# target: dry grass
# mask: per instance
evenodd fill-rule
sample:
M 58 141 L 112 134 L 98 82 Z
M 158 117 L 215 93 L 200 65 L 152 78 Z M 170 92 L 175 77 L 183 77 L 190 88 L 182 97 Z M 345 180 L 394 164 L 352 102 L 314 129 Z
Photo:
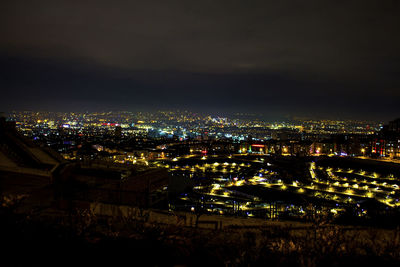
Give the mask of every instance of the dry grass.
M 51 229 L 51 235 L 57 235 L 57 242 L 61 243 L 67 240 L 73 245 L 76 239 L 84 242 L 84 249 L 89 247 L 94 251 L 105 251 L 109 254 L 127 250 L 126 254 L 118 254 L 118 257 L 131 257 L 135 250 L 139 250 L 135 257 L 139 259 L 143 257 L 153 265 L 164 266 L 182 265 L 187 266 L 256 266 L 260 265 L 283 266 L 325 266 L 382 264 L 395 266 L 400 263 L 400 229 L 389 230 L 373 228 L 347 227 L 328 224 L 324 218 L 318 218 L 312 226 L 301 228 L 294 228 L 284 224 L 247 229 L 239 228 L 226 228 L 218 230 L 184 227 L 177 225 L 154 223 L 148 222 L 145 217 L 141 218 L 136 216 L 120 217 L 104 217 L 96 216 L 92 210 L 74 210 L 73 212 L 52 218 L 26 216 L 17 218 L 18 222 L 14 224 L 12 216 L 7 220 L 11 223 L 2 226 L 16 229 L 2 229 L 12 234 L 12 231 L 21 231 L 28 235 L 30 231 L 40 231 L 32 235 L 33 237 L 50 235 L 45 229 Z M 2 199 L 1 207 L 3 215 L 8 214 L 16 207 L 21 197 Z M 38 224 L 46 226 L 40 228 L 30 226 Z

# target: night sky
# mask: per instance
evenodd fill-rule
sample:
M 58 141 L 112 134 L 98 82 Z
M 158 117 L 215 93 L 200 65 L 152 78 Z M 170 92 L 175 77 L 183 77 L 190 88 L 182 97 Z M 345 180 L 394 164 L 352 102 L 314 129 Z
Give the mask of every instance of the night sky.
M 400 0 L 357 1 L 267 1 L 244 0 L 240 1 L 190 1 L 124 1 L 112 0 L 79 1 L 63 0 L 33 1 L 3 0 L 0 4 L 0 111 L 31 109 L 36 110 L 70 111 L 188 109 L 196 111 L 221 113 L 238 112 L 259 113 L 269 117 L 289 115 L 315 117 L 389 120 L 400 116 Z

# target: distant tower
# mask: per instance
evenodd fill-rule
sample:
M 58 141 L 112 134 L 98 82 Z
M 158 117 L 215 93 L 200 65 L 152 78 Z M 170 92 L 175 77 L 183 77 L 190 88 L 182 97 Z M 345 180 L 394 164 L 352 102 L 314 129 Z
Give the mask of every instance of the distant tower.
M 116 126 L 115 129 L 115 136 L 117 137 L 121 137 L 122 133 L 122 129 L 121 126 Z
M 392 132 L 400 133 L 400 118 L 389 122 L 388 126 L 388 130 Z

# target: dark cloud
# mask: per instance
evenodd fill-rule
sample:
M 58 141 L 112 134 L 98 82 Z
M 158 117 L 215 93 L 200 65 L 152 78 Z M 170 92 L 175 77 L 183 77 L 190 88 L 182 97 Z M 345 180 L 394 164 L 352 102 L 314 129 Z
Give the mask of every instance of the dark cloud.
M 38 107 L 56 107 L 72 105 L 94 107 L 191 107 L 201 109 L 202 105 L 223 110 L 250 109 L 262 112 L 315 114 L 312 109 L 318 109 L 318 114 L 352 116 L 367 115 L 371 117 L 387 119 L 400 113 L 396 104 L 400 99 L 400 56 L 399 48 L 400 5 L 396 1 L 168 1 L 3 1 L 0 13 L 1 62 L 2 74 L 0 84 L 9 97 L 18 94 L 28 96 L 25 101 L 13 99 L 1 102 L 6 107 Z

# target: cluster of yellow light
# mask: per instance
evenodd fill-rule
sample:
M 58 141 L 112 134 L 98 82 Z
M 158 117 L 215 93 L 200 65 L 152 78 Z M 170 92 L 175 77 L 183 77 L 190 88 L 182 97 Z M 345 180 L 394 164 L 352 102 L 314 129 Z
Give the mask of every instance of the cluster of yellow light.
M 310 165 L 310 172 L 312 179 L 316 179 L 316 175 L 314 171 L 316 167 L 315 163 L 313 161 Z
M 243 180 L 239 180 L 235 182 L 235 186 L 241 186 L 246 182 Z
M 195 172 L 198 171 L 207 172 L 205 171 L 217 172 L 228 173 L 226 172 L 232 173 L 239 172 L 241 168 L 235 163 L 230 164 L 226 162 L 226 163 L 221 164 L 217 162 L 216 162 L 212 164 L 206 163 L 200 166 L 199 164 L 193 165 L 188 165 L 188 164 L 184 166 L 175 165 L 171 170 L 179 170 Z M 169 165 L 165 165 L 166 168 L 169 168 Z M 248 167 L 250 165 L 244 165 L 244 167 Z M 178 161 L 178 159 L 174 160 L 172 161 Z
M 388 184 L 387 182 L 369 181 L 365 177 L 363 180 L 355 178 L 351 181 L 355 183 L 350 187 L 357 190 L 358 194 L 355 194 L 355 192 L 349 188 L 343 193 L 349 195 L 355 195 L 363 197 L 371 198 L 375 198 L 385 204 L 391 206 L 400 206 L 400 202 L 392 203 L 395 200 L 390 196 L 396 194 L 396 192 L 399 188 L 397 184 Z M 328 175 L 331 179 L 338 180 L 332 185 L 344 187 L 349 187 L 349 183 L 340 184 L 339 181 L 347 181 L 348 179 L 344 177 L 339 177 L 335 175 L 331 172 L 332 168 L 327 168 L 326 171 Z M 392 180 L 395 178 L 391 175 L 386 178 L 380 178 L 380 175 L 375 172 L 369 175 L 364 171 L 360 171 L 357 175 L 375 179 L 385 179 Z M 379 194 L 385 193 L 387 197 L 378 197 L 371 191 L 379 192 Z M 350 169 L 346 172 L 351 173 L 354 171 Z M 363 183 L 364 185 L 362 186 L 358 183 Z M 368 186 L 372 184 L 372 189 Z M 338 169 L 339 173 L 342 169 Z M 381 187 L 374 187 L 378 185 Z M 392 190 L 389 193 L 388 190 Z M 382 187 L 383 189 L 379 188 Z
M 352 189 L 348 188 L 346 191 L 346 194 L 353 195 L 354 191 Z

